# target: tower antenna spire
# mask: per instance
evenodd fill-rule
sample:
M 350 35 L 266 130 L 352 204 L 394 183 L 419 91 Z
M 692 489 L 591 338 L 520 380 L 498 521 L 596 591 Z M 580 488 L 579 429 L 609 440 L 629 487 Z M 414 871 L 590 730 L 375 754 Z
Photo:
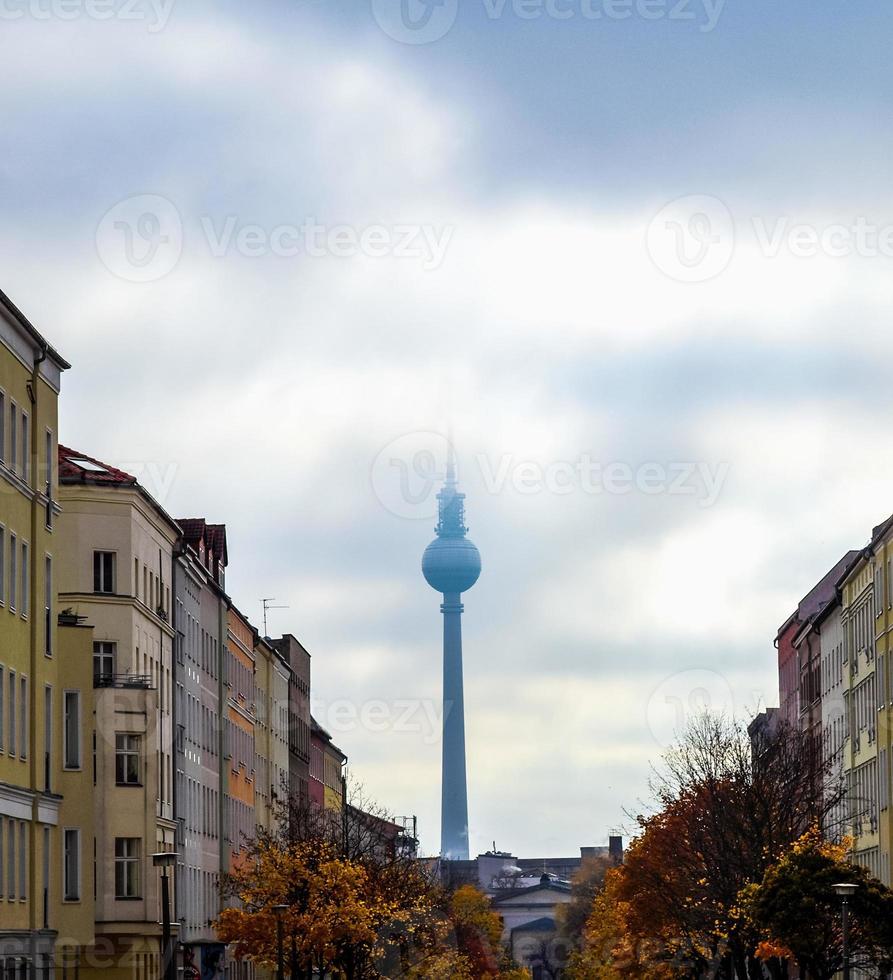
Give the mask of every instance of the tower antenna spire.
M 464 494 L 458 491 L 454 453 L 450 441 L 445 482 L 437 496 L 438 512 L 437 536 L 426 549 L 422 561 L 423 574 L 429 585 L 442 594 L 443 636 L 443 716 L 442 770 L 441 857 L 448 860 L 468 860 L 469 846 L 461 618 L 464 607 L 461 601 L 462 594 L 475 584 L 480 574 L 481 562 L 478 550 L 468 538 L 464 518 Z
M 447 451 L 447 457 L 445 485 L 455 487 L 457 484 L 455 447 L 454 447 L 452 427 L 449 428 L 447 440 L 448 444 Z

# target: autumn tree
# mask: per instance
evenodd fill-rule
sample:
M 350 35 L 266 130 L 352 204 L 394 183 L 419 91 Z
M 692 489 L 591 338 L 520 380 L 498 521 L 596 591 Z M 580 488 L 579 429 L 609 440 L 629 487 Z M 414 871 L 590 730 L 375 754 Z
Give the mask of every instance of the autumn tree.
M 593 904 L 604 885 L 606 873 L 614 865 L 611 859 L 601 856 L 585 859 L 571 881 L 571 901 L 558 906 L 556 910 L 556 922 L 560 935 L 575 947 L 580 945 L 586 925 L 593 908 Z
M 470 965 L 471 976 L 476 979 L 499 976 L 502 957 L 502 937 L 503 925 L 501 917 L 491 909 L 488 897 L 472 885 L 465 885 L 455 890 L 450 899 L 450 917 L 454 927 L 458 950 L 466 957 Z
M 241 860 L 223 882 L 223 892 L 236 903 L 221 914 L 216 927 L 221 940 L 231 944 L 235 955 L 268 967 L 275 964 L 277 953 L 277 922 L 274 906 L 287 906 L 281 917 L 286 955 L 286 973 L 294 980 L 332 974 L 351 980 L 408 975 L 413 970 L 421 970 L 445 950 L 451 926 L 440 887 L 429 878 L 424 867 L 401 849 L 396 826 L 381 814 L 354 805 L 340 812 L 319 810 L 301 800 L 283 800 L 273 830 L 258 828 L 255 838 L 245 841 Z
M 893 893 L 862 868 L 845 861 L 848 842 L 837 844 L 826 842 L 817 828 L 812 828 L 803 835 L 781 859 L 767 870 L 761 883 L 747 886 L 742 893 L 742 908 L 760 937 L 759 955 L 789 958 L 798 964 L 802 980 L 830 980 L 841 970 L 843 963 L 840 902 L 833 889 L 834 884 L 843 881 L 859 886 L 849 901 L 851 965 L 869 977 L 887 977 L 893 965 Z
M 814 771 L 814 757 L 809 739 L 785 728 L 752 743 L 743 727 L 707 714 L 696 720 L 666 757 L 652 784 L 658 812 L 638 818 L 639 831 L 599 905 L 609 924 L 598 955 L 588 957 L 591 975 L 658 978 L 673 977 L 755 980 L 784 977 L 786 966 L 779 957 L 757 957 L 759 937 L 753 923 L 740 909 L 739 894 L 749 884 L 761 882 L 768 869 L 811 824 L 822 826 L 839 799 L 823 790 L 823 779 L 803 779 L 803 772 Z M 590 944 L 599 927 L 593 912 L 584 934 Z M 604 947 L 612 935 L 615 947 L 609 951 Z

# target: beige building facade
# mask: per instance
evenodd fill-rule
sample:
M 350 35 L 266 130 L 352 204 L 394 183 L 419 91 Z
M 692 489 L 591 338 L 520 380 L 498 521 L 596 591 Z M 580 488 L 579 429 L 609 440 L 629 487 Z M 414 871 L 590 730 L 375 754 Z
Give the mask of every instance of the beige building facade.
M 102 959 L 103 966 L 90 965 L 80 976 L 100 976 L 115 980 L 156 980 L 160 971 L 160 876 L 152 861 L 153 853 L 175 850 L 172 662 L 174 631 L 171 624 L 171 589 L 174 548 L 180 532 L 176 524 L 132 476 L 76 451 L 59 447 L 61 517 L 59 523 L 60 558 L 58 571 L 59 603 L 93 628 L 91 666 L 94 701 L 95 773 L 95 927 L 96 939 L 93 960 Z

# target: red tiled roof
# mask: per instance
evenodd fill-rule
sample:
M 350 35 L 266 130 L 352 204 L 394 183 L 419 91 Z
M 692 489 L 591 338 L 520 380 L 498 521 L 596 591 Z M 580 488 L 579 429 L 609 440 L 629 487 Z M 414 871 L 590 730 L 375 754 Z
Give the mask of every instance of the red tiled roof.
M 185 542 L 198 552 L 200 543 L 204 541 L 205 545 L 212 550 L 217 558 L 225 567 L 228 563 L 228 559 L 226 539 L 226 526 L 222 524 L 208 524 L 204 518 L 188 518 L 186 519 L 178 519 L 178 523 L 182 529 Z
M 58 444 L 58 466 L 60 483 L 81 483 L 103 485 L 136 486 L 138 481 L 134 476 L 87 455 Z

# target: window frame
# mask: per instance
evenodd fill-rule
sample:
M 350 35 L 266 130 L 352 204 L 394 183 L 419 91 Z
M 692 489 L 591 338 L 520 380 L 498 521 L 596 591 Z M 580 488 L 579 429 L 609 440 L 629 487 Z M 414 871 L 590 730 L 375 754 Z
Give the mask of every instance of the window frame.
M 80 689 L 64 689 L 62 704 L 63 771 L 83 771 L 82 710 L 82 698 Z M 69 751 L 71 747 L 69 736 L 69 697 L 74 698 L 76 709 L 75 732 L 76 763 L 72 764 L 69 760 Z
M 114 842 L 114 885 L 116 901 L 134 901 L 142 899 L 141 863 L 142 859 L 142 839 L 138 837 L 115 837 Z M 119 854 L 119 843 L 123 845 L 135 844 L 135 854 Z M 133 872 L 134 881 L 128 882 L 128 869 Z M 133 894 L 126 893 L 128 883 L 133 885 Z M 120 883 L 126 887 L 119 889 L 119 872 L 122 876 Z M 122 850 L 129 850 L 129 847 L 122 847 Z
M 93 554 L 93 593 L 99 595 L 116 595 L 117 560 L 117 552 L 94 549 Z M 106 557 L 110 559 L 110 568 L 106 570 L 104 566 Z M 110 583 L 105 582 L 107 571 Z
M 79 827 L 64 827 L 62 835 L 62 883 L 63 903 L 79 903 L 81 899 L 82 888 L 81 831 Z M 73 853 L 74 889 L 71 888 L 69 858 Z M 73 852 L 69 846 L 69 835 L 73 835 L 75 846 Z
M 127 732 L 115 732 L 115 786 L 129 788 L 142 788 L 142 738 L 139 733 Z M 135 756 L 135 780 L 128 779 L 128 764 Z M 120 744 L 122 739 L 132 740 L 129 744 Z M 119 765 L 124 766 L 119 773 Z

